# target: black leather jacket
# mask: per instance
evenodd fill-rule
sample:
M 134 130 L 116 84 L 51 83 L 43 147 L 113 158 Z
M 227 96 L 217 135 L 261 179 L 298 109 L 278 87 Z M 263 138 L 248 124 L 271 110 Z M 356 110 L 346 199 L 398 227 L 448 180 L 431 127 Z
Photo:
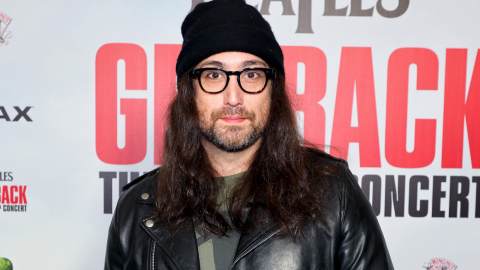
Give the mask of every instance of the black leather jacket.
M 330 176 L 330 181 L 336 181 L 336 188 L 332 189 L 328 209 L 323 216 L 303 229 L 303 236 L 294 241 L 289 237 L 283 236 L 275 226 L 269 228 L 258 224 L 260 233 L 242 234 L 238 244 L 232 269 L 350 269 L 394 269 L 379 225 L 371 206 L 344 162 L 325 155 L 323 159 L 340 170 L 339 174 Z M 147 176 L 143 176 L 127 185 L 120 197 L 110 226 L 106 254 L 105 269 L 111 270 L 126 269 L 133 270 L 162 269 L 200 269 L 195 235 L 193 226 L 182 229 L 169 239 L 166 223 L 153 221 L 151 214 L 154 207 L 154 200 L 151 187 L 157 176 L 156 170 Z

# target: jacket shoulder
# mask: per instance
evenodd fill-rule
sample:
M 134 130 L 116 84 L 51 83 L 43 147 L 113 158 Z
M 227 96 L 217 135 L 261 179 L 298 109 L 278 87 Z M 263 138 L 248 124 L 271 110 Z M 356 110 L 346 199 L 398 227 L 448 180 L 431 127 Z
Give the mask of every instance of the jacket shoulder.
M 157 168 L 135 179 L 129 183 L 125 185 L 122 189 L 123 192 L 140 183 L 146 179 L 151 177 L 152 176 L 157 174 L 160 168 Z
M 314 166 L 312 169 L 317 172 L 321 172 L 322 175 L 327 176 L 335 176 L 339 177 L 345 170 L 348 170 L 348 163 L 343 159 L 332 156 L 321 150 L 313 148 L 306 148 L 307 154 L 308 152 L 308 157 Z
M 124 207 L 125 205 L 129 205 L 128 207 L 135 205 L 134 202 L 138 202 L 142 204 L 150 204 L 154 203 L 153 193 L 152 192 L 154 189 L 154 184 L 156 180 L 160 168 L 157 168 L 137 178 L 126 185 L 122 188 L 122 192 L 119 199 L 117 206 Z M 148 193 L 147 199 L 142 199 L 141 197 L 143 193 Z

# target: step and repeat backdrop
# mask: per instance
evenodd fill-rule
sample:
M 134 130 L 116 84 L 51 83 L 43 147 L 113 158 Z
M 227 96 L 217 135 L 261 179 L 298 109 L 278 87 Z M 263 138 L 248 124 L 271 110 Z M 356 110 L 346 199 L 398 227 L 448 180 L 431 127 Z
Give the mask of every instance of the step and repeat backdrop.
M 304 138 L 323 147 L 330 154 L 346 159 L 379 219 L 396 269 L 479 269 L 478 254 L 480 247 L 480 39 L 478 32 L 480 3 L 474 1 L 422 0 L 248 0 L 269 22 L 284 52 L 288 86 L 294 101 L 299 126 Z M 202 0 L 167 1 L 163 0 L 31 1 L 0 0 L 0 258 L 0 264 L 12 264 L 14 269 L 102 269 L 108 228 L 122 186 L 139 176 L 159 166 L 163 140 L 165 111 L 175 91 L 174 65 L 182 43 L 180 27 L 185 15 Z

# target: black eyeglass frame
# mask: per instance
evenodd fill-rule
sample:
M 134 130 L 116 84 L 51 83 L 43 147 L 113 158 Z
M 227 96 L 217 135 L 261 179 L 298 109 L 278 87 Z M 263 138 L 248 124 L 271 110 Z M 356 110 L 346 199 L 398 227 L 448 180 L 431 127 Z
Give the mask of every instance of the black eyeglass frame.
M 262 92 L 266 87 L 270 78 L 275 78 L 276 74 L 274 69 L 268 68 L 247 68 L 237 71 L 227 71 L 220 68 L 201 68 L 199 69 L 192 69 L 191 74 L 196 76 L 198 80 L 200 86 L 203 91 L 207 93 L 214 94 L 223 92 L 225 90 L 229 83 L 230 77 L 232 75 L 236 75 L 237 77 L 237 81 L 239 85 L 242 90 L 243 91 L 247 93 L 254 94 Z M 259 70 L 264 72 L 266 76 L 265 84 L 261 90 L 255 92 L 251 92 L 247 91 L 243 88 L 241 83 L 240 80 L 240 74 L 249 70 Z M 227 76 L 227 80 L 225 85 L 223 89 L 219 91 L 213 92 L 205 90 L 201 82 L 201 75 L 204 71 L 208 71 L 209 70 L 216 70 L 224 72 Z

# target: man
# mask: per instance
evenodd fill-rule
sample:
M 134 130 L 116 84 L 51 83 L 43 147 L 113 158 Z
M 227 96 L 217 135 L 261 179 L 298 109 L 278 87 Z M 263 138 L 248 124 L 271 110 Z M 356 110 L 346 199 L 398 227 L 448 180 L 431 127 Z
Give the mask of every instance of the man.
M 215 0 L 197 6 L 186 18 L 182 26 L 184 41 L 176 66 L 178 93 L 170 105 L 163 157 L 163 166 L 125 186 L 113 218 L 108 239 L 105 269 L 365 269 L 393 269 L 383 236 L 371 207 L 348 169 L 345 161 L 330 156 L 321 151 L 305 147 L 299 135 L 285 86 L 285 75 L 282 52 L 269 26 L 256 9 L 248 5 L 242 0 Z

